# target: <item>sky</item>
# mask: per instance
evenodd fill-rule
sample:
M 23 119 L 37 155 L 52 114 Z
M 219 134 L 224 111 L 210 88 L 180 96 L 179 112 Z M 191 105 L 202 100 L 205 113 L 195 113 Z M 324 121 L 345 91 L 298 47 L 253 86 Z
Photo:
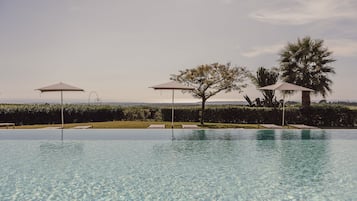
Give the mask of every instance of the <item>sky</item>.
M 236 0 L 59 0 L 0 0 L 0 102 L 23 101 L 49 101 L 58 100 L 59 93 L 41 93 L 35 89 L 60 82 L 61 81 L 85 89 L 85 92 L 65 94 L 65 100 L 82 102 L 95 101 L 97 93 L 102 102 L 168 102 L 171 98 L 171 91 L 155 91 L 148 87 L 169 81 L 170 75 L 175 74 L 182 70 L 203 64 L 231 62 L 235 66 L 242 66 L 254 73 L 260 65 L 267 68 L 278 66 L 279 52 L 289 42 L 294 42 L 299 38 L 310 36 L 314 39 L 323 39 L 326 47 L 333 52 L 333 56 L 337 61 L 332 64 L 337 74 L 331 76 L 333 92 L 326 97 L 327 100 L 338 100 L 357 101 L 356 77 L 357 73 L 357 0 L 252 0 L 248 1 Z M 221 93 L 211 99 L 218 101 L 232 101 L 243 100 L 244 94 L 253 98 L 261 96 L 254 86 L 247 80 L 248 87 L 241 92 Z M 200 101 L 187 94 L 176 92 L 176 102 Z M 290 96 L 291 100 L 299 100 L 301 95 Z M 312 100 L 321 100 L 322 96 L 312 96 Z

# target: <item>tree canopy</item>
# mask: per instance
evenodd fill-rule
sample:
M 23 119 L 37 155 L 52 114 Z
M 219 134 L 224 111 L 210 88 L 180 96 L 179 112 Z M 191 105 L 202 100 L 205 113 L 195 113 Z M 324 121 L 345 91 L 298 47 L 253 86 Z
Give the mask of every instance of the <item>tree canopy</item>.
M 194 88 L 194 90 L 187 92 L 192 94 L 194 98 L 199 98 L 202 100 L 201 117 L 201 124 L 204 124 L 204 114 L 205 104 L 208 99 L 223 91 L 227 93 L 232 91 L 236 91 L 241 92 L 241 90 L 247 86 L 244 82 L 247 76 L 247 72 L 245 68 L 241 67 L 232 67 L 231 63 L 224 64 L 215 63 L 211 64 L 206 64 L 200 65 L 195 68 L 187 69 L 179 71 L 179 74 L 175 75 L 172 75 L 171 79 L 182 83 L 186 85 Z
M 279 60 L 280 64 L 280 68 L 282 72 L 281 76 L 284 81 L 288 82 L 312 89 L 313 89 L 315 94 L 321 94 L 324 98 L 328 92 L 331 92 L 331 87 L 332 81 L 328 76 L 335 73 L 334 68 L 329 65 L 335 61 L 332 57 L 332 52 L 328 50 L 329 49 L 323 45 L 324 41 L 319 39 L 314 40 L 307 36 L 301 39 L 298 39 L 296 43 L 288 43 L 282 51 L 281 51 Z M 310 92 L 305 92 L 305 90 L 302 94 L 302 102 L 303 106 L 309 106 L 311 101 L 310 100 Z
M 257 71 L 255 76 L 251 74 L 251 79 L 254 85 L 258 88 L 274 84 L 278 81 L 279 74 L 278 69 L 274 68 L 268 69 L 263 67 L 259 67 Z M 265 106 L 272 107 L 277 105 L 278 103 L 276 100 L 275 95 L 275 91 L 269 90 L 261 90 L 261 94 L 262 93 L 264 98 L 263 101 L 263 105 Z

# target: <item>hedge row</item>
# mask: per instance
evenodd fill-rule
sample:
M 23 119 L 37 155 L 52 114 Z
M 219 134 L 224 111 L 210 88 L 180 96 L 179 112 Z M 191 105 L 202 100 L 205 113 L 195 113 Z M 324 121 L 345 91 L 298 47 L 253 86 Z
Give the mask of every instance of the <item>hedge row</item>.
M 137 107 L 123 108 L 118 106 L 102 105 L 65 105 L 64 111 L 65 123 L 95 122 L 111 121 L 116 120 L 139 120 L 154 119 L 160 117 L 157 113 L 159 113 L 158 109 L 154 109 L 142 107 Z M 0 122 L 13 122 L 17 125 L 46 124 L 61 123 L 61 118 L 60 113 L 61 109 L 61 105 L 37 104 L 31 105 L 0 105 Z
M 345 107 L 339 106 L 324 105 L 322 106 L 313 106 L 305 109 L 295 108 L 290 108 L 285 111 L 285 122 L 288 124 L 303 124 L 326 127 L 352 127 L 355 125 L 357 116 L 356 112 Z M 257 124 L 268 123 L 281 124 L 282 118 L 282 110 L 275 108 L 233 107 L 227 107 L 225 108 L 209 108 L 205 110 L 205 122 L 230 123 L 248 123 Z M 180 108 L 175 110 L 175 121 L 198 122 L 200 112 L 198 108 Z M 171 109 L 161 109 L 162 115 L 162 119 L 168 122 L 171 118 Z
M 65 114 L 65 123 L 95 122 L 119 120 L 156 120 L 171 121 L 171 108 L 143 107 L 144 106 L 134 107 L 125 107 L 105 105 L 65 105 L 64 116 Z M 304 124 L 325 127 L 350 127 L 354 126 L 356 122 L 357 112 L 341 106 L 323 105 L 325 106 L 315 106 L 303 109 L 295 108 L 287 108 L 285 118 L 287 124 Z M 280 109 L 268 108 L 244 107 L 230 106 L 224 107 L 210 107 L 205 110 L 205 122 L 228 123 L 251 123 L 255 124 L 268 123 L 281 124 L 282 113 Z M 0 105 L 0 122 L 13 122 L 17 125 L 46 124 L 60 123 L 60 105 L 38 104 L 28 105 Z M 186 108 L 179 108 L 175 109 L 175 121 L 194 122 L 198 122 L 200 118 L 200 109 L 197 107 L 188 107 Z

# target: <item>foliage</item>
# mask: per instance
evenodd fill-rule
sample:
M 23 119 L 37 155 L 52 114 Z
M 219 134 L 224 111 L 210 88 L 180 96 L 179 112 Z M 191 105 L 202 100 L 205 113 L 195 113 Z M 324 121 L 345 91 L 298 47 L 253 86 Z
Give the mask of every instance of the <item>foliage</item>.
M 111 106 L 105 105 L 101 106 L 87 105 L 65 105 L 65 119 L 66 123 L 95 122 L 104 122 L 97 125 L 101 128 L 112 127 L 114 123 L 107 123 L 105 122 L 134 120 L 147 121 L 167 121 L 167 128 L 171 119 L 171 108 L 145 107 L 141 106 L 129 107 Z M 322 127 L 351 127 L 356 124 L 357 116 L 357 110 L 352 110 L 347 107 L 327 104 L 328 105 L 314 105 L 310 107 L 301 109 L 297 107 L 288 107 L 286 110 L 286 122 L 289 124 L 304 124 Z M 234 106 L 211 106 L 206 109 L 206 121 L 209 123 L 248 124 L 274 123 L 281 124 L 281 110 L 276 108 L 258 107 Z M 53 105 L 43 104 L 41 105 L 0 105 L 0 122 L 13 122 L 17 125 L 52 124 L 60 124 L 60 105 Z M 198 122 L 200 119 L 199 113 L 200 107 L 182 107 L 175 109 L 175 121 L 180 122 Z M 118 123 L 117 127 L 141 127 L 134 123 Z M 145 122 L 142 127 L 147 127 L 149 123 Z
M 321 106 L 319 105 L 300 109 L 296 107 L 292 108 L 287 108 L 285 117 L 287 124 L 305 124 L 313 126 L 328 127 L 353 127 L 356 122 L 357 116 L 357 112 L 349 109 L 346 107 L 325 105 Z M 276 108 L 258 107 L 227 107 L 215 108 L 206 108 L 206 122 L 223 123 L 246 124 L 258 124 L 269 123 L 280 124 L 282 116 L 281 110 Z M 174 116 L 177 121 L 195 122 L 199 121 L 198 108 L 179 108 L 174 111 L 180 115 Z M 162 109 L 162 116 L 164 121 L 169 121 L 171 117 L 170 108 Z
M 157 120 L 161 119 L 161 116 L 158 114 L 159 112 L 157 108 L 141 107 L 127 107 L 123 109 L 124 117 L 124 119 L 128 121 L 139 120 L 146 120 L 148 119 Z
M 320 39 L 313 40 L 309 37 L 304 37 L 306 38 L 300 39 L 295 43 L 290 43 L 281 51 L 279 60 L 281 68 L 282 73 L 281 77 L 282 77 L 284 81 L 296 84 L 308 88 L 313 89 L 315 94 L 321 94 L 324 98 L 328 92 L 331 92 L 331 87 L 332 81 L 329 77 L 329 74 L 335 74 L 334 68 L 330 64 L 335 61 L 331 56 L 332 52 L 325 47 L 324 48 L 323 40 L 318 40 Z M 304 107 L 309 106 L 311 102 L 310 99 L 310 92 L 302 92 L 302 103 Z
M 301 116 L 300 118 L 304 121 L 302 122 L 307 122 L 311 124 L 312 125 L 316 125 L 326 127 L 352 127 L 356 124 L 357 115 L 356 111 L 350 110 L 349 108 L 341 106 L 321 105 L 311 107 L 303 108 L 300 111 Z M 287 117 L 289 114 L 288 112 Z
M 161 116 L 156 113 L 160 113 L 159 109 L 155 108 L 135 107 L 123 108 L 119 106 L 103 105 L 65 105 L 64 109 L 65 123 L 95 122 L 111 121 L 118 120 L 139 120 L 156 119 Z M 13 122 L 17 125 L 46 124 L 51 124 L 60 123 L 60 113 L 61 107 L 60 105 L 44 104 L 28 104 L 24 105 L 0 105 L 0 122 Z
M 255 86 L 258 88 L 274 84 L 278 81 L 279 74 L 278 69 L 275 68 L 267 69 L 263 67 L 259 67 L 257 71 L 255 76 L 251 75 L 250 77 Z M 256 105 L 259 106 L 271 107 L 275 107 L 279 105 L 279 103 L 276 99 L 275 95 L 275 91 L 271 90 L 260 90 L 263 95 L 263 100 L 260 100 L 260 98 L 256 98 Z
M 245 95 L 243 96 L 244 98 L 247 102 L 250 107 L 252 107 L 256 106 L 254 102 L 255 101 L 252 101 L 248 95 Z
M 268 105 L 266 101 L 265 100 L 265 99 L 262 100 L 258 97 L 257 99 L 256 97 L 254 101 L 252 101 L 248 95 L 244 95 L 243 97 L 244 97 L 250 107 L 270 107 L 272 106 Z M 278 102 L 275 97 L 272 107 L 273 106 L 273 107 L 277 107 L 279 106 L 279 102 Z
M 242 88 L 246 87 L 246 84 L 243 83 L 247 75 L 246 69 L 242 67 L 232 67 L 230 63 L 224 64 L 215 63 L 211 64 L 206 64 L 197 66 L 196 68 L 188 69 L 180 71 L 178 75 L 172 75 L 172 79 L 180 82 L 186 85 L 195 88 L 188 93 L 192 93 L 193 97 L 201 99 L 201 117 L 200 121 L 202 126 L 204 124 L 204 120 L 205 104 L 208 99 L 222 91 L 226 92 L 230 92 L 235 90 L 240 92 Z

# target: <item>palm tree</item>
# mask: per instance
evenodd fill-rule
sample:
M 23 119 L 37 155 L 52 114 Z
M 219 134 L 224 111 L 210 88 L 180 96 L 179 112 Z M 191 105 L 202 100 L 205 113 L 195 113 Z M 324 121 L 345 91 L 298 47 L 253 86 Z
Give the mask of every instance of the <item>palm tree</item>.
M 263 67 L 259 67 L 256 73 L 256 76 L 253 76 L 252 74 L 251 79 L 252 81 L 258 88 L 263 87 L 269 85 L 275 84 L 278 80 L 279 75 L 278 70 L 277 68 L 267 69 Z M 275 105 L 276 99 L 274 100 L 275 95 L 275 91 L 269 90 L 264 90 L 260 91 L 262 92 L 264 99 L 264 105 L 269 107 L 273 107 Z
M 329 64 L 335 61 L 331 56 L 333 52 L 328 51 L 327 47 L 323 47 L 323 40 L 317 39 L 313 40 L 308 36 L 302 39 L 298 39 L 297 43 L 290 43 L 284 48 L 280 54 L 280 58 L 279 60 L 281 68 L 282 74 L 281 76 L 284 81 L 292 83 L 306 87 L 314 90 L 314 94 L 321 94 L 324 98 L 328 92 L 331 92 L 331 88 L 332 80 L 328 78 L 330 74 L 335 74 L 334 68 Z M 310 97 L 310 92 L 302 91 L 302 106 L 304 107 L 309 106 L 311 102 Z

